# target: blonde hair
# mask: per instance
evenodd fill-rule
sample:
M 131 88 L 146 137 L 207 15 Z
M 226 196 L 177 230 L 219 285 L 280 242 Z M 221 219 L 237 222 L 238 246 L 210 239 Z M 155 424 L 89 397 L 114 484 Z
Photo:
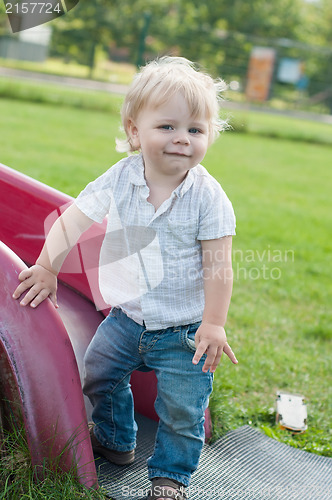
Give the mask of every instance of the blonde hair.
M 220 93 L 226 89 L 226 83 L 221 79 L 214 80 L 211 76 L 197 70 L 192 62 L 182 57 L 162 57 L 147 64 L 137 73 L 127 94 L 121 111 L 122 123 L 127 139 L 123 140 L 116 139 L 116 149 L 120 152 L 132 152 L 137 149 L 131 144 L 128 128 L 129 120 L 135 121 L 141 110 L 149 106 L 156 108 L 162 105 L 178 92 L 182 93 L 192 113 L 193 118 L 204 117 L 209 121 L 209 145 L 213 142 L 222 130 L 226 128 L 227 122 L 220 119 L 219 114 Z

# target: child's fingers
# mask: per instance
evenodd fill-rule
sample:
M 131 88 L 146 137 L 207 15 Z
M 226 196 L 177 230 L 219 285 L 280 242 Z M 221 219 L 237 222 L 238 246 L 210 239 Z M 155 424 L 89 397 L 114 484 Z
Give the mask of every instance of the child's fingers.
M 22 271 L 21 272 L 18 277 L 18 278 L 21 282 L 32 276 L 32 272 L 30 268 Z
M 208 344 L 207 342 L 200 341 L 196 349 L 196 351 L 194 355 L 192 360 L 193 364 L 198 364 L 201 358 L 206 351 Z
M 214 373 L 221 359 L 223 352 L 228 356 L 232 363 L 237 364 L 238 362 L 236 357 L 228 343 L 226 343 L 222 350 L 222 347 L 215 348 L 210 346 L 203 351 L 203 345 L 199 351 L 200 343 L 193 358 L 193 363 L 197 364 L 205 352 L 207 353 L 206 359 L 202 369 L 203 372 L 207 372 L 210 370 L 211 373 Z
M 18 299 L 31 285 L 31 283 L 27 276 L 26 278 L 23 278 L 23 280 L 18 286 L 13 293 L 13 297 L 14 299 Z M 20 279 L 22 272 L 19 276 L 20 281 L 21 279 L 21 277 Z
M 208 350 L 206 351 L 207 355 L 205 362 L 203 366 L 202 371 L 206 373 L 210 370 L 211 373 L 214 373 L 220 361 L 223 351 L 222 347 L 214 346 L 209 346 Z
M 33 284 L 29 278 L 31 278 L 32 274 L 32 273 L 31 269 L 25 269 L 19 274 L 18 278 L 21 282 L 15 290 L 12 296 L 15 299 L 19 298 L 22 294 L 23 293 Z
M 204 372 L 210 370 L 211 373 L 214 373 L 221 359 L 223 352 L 223 350 L 220 346 L 219 348 L 218 346 L 217 351 L 211 364 L 207 364 L 207 359 L 203 367 L 203 370 Z
M 30 306 L 33 308 L 35 308 L 47 298 L 50 296 L 50 292 L 48 289 L 44 288 L 40 290 L 37 295 L 36 295 L 30 300 L 29 301 L 30 297 L 28 298 L 28 302 L 23 304 L 22 302 L 22 305 L 27 305 L 30 301 Z M 27 293 L 27 296 L 23 299 L 25 300 L 28 295 Z M 32 289 L 31 292 L 33 291 Z
M 41 290 L 40 286 L 36 285 L 35 285 L 31 287 L 23 298 L 20 302 L 20 305 L 23 306 L 29 305 L 31 303 L 32 306 L 32 301 L 36 301 L 36 305 L 31 307 L 35 307 L 39 302 L 37 299 L 38 296 L 42 290 Z M 25 287 L 28 288 L 30 287 Z
M 59 306 L 57 302 L 57 297 L 56 292 L 52 292 L 49 296 L 50 299 L 56 309 L 60 307 Z
M 234 353 L 228 343 L 226 343 L 223 349 L 223 350 L 225 353 L 229 358 L 232 362 L 232 363 L 237 364 L 238 362 L 238 361 Z
M 204 353 L 208 354 L 207 355 L 202 370 L 204 373 L 209 371 L 214 372 L 216 368 L 220 361 L 223 351 L 221 347 L 208 345 L 206 342 L 200 342 L 198 346 L 195 354 L 193 358 L 193 363 L 197 365 L 199 361 Z

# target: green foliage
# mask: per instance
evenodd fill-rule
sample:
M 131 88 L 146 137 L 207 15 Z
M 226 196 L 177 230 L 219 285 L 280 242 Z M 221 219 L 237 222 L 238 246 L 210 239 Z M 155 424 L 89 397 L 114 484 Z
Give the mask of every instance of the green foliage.
M 104 495 L 102 490 L 89 489 L 79 484 L 74 469 L 66 474 L 59 468 L 58 463 L 48 463 L 44 462 L 42 466 L 34 467 L 32 466 L 28 447 L 25 434 L 23 430 L 14 427 L 10 432 L 6 431 L 1 433 L 0 475 L 0 500 L 15 500 L 24 498 L 34 500 L 71 500 L 75 499 L 96 500 L 102 500 L 108 498 Z
M 110 35 L 114 27 L 115 20 L 112 14 L 112 2 L 106 2 L 102 0 L 94 0 L 94 2 L 81 2 L 71 11 L 54 23 L 54 33 L 52 41 L 52 54 L 64 56 L 67 61 L 73 59 L 81 64 L 85 64 L 93 68 L 94 64 L 96 47 L 99 45 L 106 47 L 110 39 Z
M 227 78 L 233 76 L 242 79 L 246 76 L 248 56 L 253 45 L 275 46 L 275 41 L 289 39 L 309 45 L 328 46 L 331 35 L 330 29 L 331 7 L 327 0 L 312 3 L 301 0 L 255 0 L 249 3 L 242 1 L 233 2 L 209 0 L 203 3 L 190 0 L 175 2 L 171 0 L 138 0 L 134 2 L 127 0 L 121 2 L 100 0 L 91 2 L 80 2 L 77 7 L 54 23 L 54 34 L 52 42 L 52 54 L 93 66 L 94 55 L 96 47 L 102 47 L 107 54 L 112 47 L 127 50 L 127 56 L 132 63 L 137 63 L 139 44 L 144 24 L 144 16 L 148 13 L 151 17 L 147 39 L 146 57 L 150 58 L 162 53 L 170 53 L 179 54 L 201 63 L 210 70 Z M 283 49 L 280 45 L 277 50 L 281 56 Z M 298 51 L 293 57 L 299 57 Z

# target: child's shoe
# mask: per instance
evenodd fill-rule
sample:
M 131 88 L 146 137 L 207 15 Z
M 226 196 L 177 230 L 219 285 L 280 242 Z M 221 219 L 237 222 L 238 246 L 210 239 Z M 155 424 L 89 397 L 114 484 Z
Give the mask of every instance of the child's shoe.
M 99 442 L 95 436 L 93 430 L 92 425 L 89 430 L 92 447 L 94 452 L 101 455 L 108 460 L 108 461 L 117 465 L 128 465 L 134 462 L 135 456 L 135 450 L 125 451 L 124 452 L 110 449 L 105 447 Z
M 170 500 L 184 500 L 188 499 L 184 486 L 177 482 L 173 480 L 166 478 L 161 477 L 152 479 L 152 486 L 151 491 L 149 495 L 146 500 L 157 500 L 161 499 Z

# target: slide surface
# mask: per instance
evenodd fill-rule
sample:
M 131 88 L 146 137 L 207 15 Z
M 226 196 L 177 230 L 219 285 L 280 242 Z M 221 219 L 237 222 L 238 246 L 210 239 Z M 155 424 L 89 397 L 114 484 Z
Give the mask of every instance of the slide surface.
M 45 458 L 59 463 L 62 469 L 69 471 L 73 466 L 77 467 L 77 475 L 80 481 L 88 486 L 93 486 L 97 481 L 90 440 L 88 433 L 86 413 L 79 372 L 74 352 L 66 330 L 59 316 L 48 299 L 35 310 L 28 307 L 21 307 L 18 302 L 13 300 L 11 295 L 16 286 L 18 273 L 25 268 L 24 264 L 8 247 L 0 243 L 0 273 L 1 277 L 0 298 L 0 333 L 1 413 L 4 426 L 14 424 L 20 426 L 23 420 L 33 465 L 41 465 Z

